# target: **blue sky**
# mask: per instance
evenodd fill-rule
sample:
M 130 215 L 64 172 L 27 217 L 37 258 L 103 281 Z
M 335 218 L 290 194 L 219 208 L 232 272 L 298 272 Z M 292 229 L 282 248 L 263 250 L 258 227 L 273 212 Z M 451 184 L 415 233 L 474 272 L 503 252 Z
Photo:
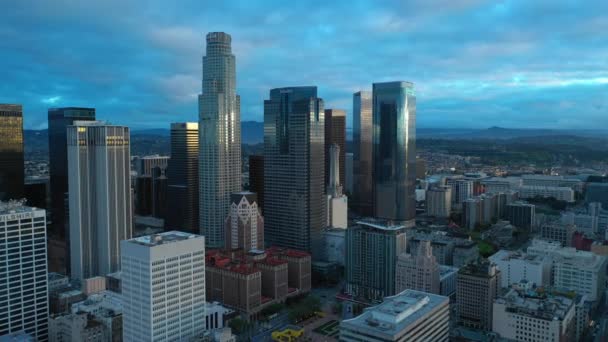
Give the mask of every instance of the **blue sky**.
M 26 128 L 45 128 L 47 108 L 55 106 L 96 106 L 99 118 L 138 128 L 167 127 L 171 121 L 197 121 L 197 95 L 201 90 L 202 56 L 204 52 L 204 35 L 210 31 L 224 31 L 233 35 L 233 49 L 237 59 L 237 88 L 242 100 L 242 120 L 263 121 L 263 102 L 271 88 L 298 85 L 317 85 L 327 107 L 352 110 L 352 92 L 371 89 L 373 81 L 407 80 L 415 83 L 417 90 L 417 120 L 419 127 L 488 127 L 607 128 L 608 122 L 608 0 L 569 1 L 563 0 L 479 1 L 473 0 L 349 1 L 223 1 L 219 0 L 147 1 L 114 0 L 92 1 L 70 0 L 20 0 L 3 2 L 0 24 L 0 103 L 23 103 Z

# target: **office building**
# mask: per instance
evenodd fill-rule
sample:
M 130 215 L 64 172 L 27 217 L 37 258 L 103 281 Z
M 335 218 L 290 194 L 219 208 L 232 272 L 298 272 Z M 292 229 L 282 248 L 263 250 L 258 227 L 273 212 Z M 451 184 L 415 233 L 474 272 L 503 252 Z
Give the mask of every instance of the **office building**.
M 45 341 L 48 337 L 48 303 L 47 270 L 46 219 L 45 210 L 24 206 L 22 201 L 0 202 L 0 248 L 0 305 L 0 336 L 23 331 L 33 336 L 40 341 Z
M 98 321 L 92 318 L 86 312 L 77 312 L 75 313 L 64 313 L 53 315 L 49 320 L 49 341 L 54 342 L 73 342 L 86 341 L 97 342 L 112 341 L 110 333 L 106 327 Z
M 439 265 L 440 292 L 439 293 L 440 295 L 450 297 L 452 301 L 455 296 L 456 292 L 457 275 L 460 268 L 444 265 Z
M 258 207 L 263 215 L 264 199 L 264 155 L 249 155 L 249 190 L 257 194 L 258 203 Z
M 458 316 L 459 324 L 469 328 L 487 331 L 492 330 L 493 314 L 493 303 L 499 294 L 500 284 L 500 270 L 497 269 L 496 265 L 484 260 L 463 266 L 459 271 L 457 277 L 457 290 L 456 295 L 458 307 Z
M 547 286 L 551 285 L 551 272 L 552 262 L 547 256 L 541 255 L 533 255 L 514 251 L 500 250 L 488 258 L 492 263 L 496 264 L 497 268 L 501 271 L 501 282 L 500 287 L 507 288 L 516 283 L 527 281 L 538 286 Z
M 562 294 L 549 292 L 545 290 L 516 287 L 496 300 L 493 306 L 493 318 L 492 331 L 503 338 L 515 341 L 528 341 L 532 342 L 551 341 L 556 342 L 580 340 L 575 338 L 576 330 L 576 307 L 575 302 L 572 298 Z
M 571 245 L 573 236 L 576 231 L 576 227 L 570 224 L 563 224 L 559 222 L 550 222 L 542 225 L 540 231 L 540 237 L 545 240 L 550 241 L 555 241 L 566 247 Z
M 132 225 L 130 170 L 130 142 L 129 127 L 109 125 L 99 121 L 76 121 L 67 130 L 69 199 L 71 277 L 79 280 L 118 271 L 120 267 L 120 241 L 131 237 Z
M 400 254 L 396 263 L 395 280 L 396 280 L 395 291 L 398 293 L 404 290 L 409 289 L 438 294 L 440 293 L 440 276 L 439 265 L 433 255 L 430 241 L 422 241 L 417 250 L 417 254 L 413 255 L 405 253 Z
M 461 267 L 474 261 L 479 257 L 479 250 L 476 242 L 470 240 L 462 239 L 457 239 L 459 240 L 454 240 L 452 256 L 452 261 L 451 265 L 457 267 Z
M 438 186 L 430 189 L 426 192 L 426 203 L 427 215 L 440 218 L 445 218 L 449 217 L 451 212 L 451 208 L 452 188 L 447 186 Z
M 69 230 L 68 225 L 69 221 L 66 215 L 68 207 L 68 161 L 67 128 L 75 123 L 73 121 L 94 121 L 96 113 L 94 108 L 69 107 L 63 108 L 52 108 L 48 110 L 49 163 L 51 202 L 51 218 L 52 222 L 49 232 L 51 238 L 57 237 L 59 241 L 65 244 L 66 253 L 65 258 L 65 263 L 69 269 Z
M 324 130 L 325 136 L 325 184 L 329 184 L 330 180 L 330 150 L 333 145 L 338 145 L 339 151 L 338 165 L 340 166 L 338 174 L 338 183 L 344 185 L 345 183 L 345 173 L 346 135 L 346 114 L 345 110 L 337 109 L 325 109 L 324 113 L 325 115 L 325 126 Z
M 521 229 L 524 229 L 529 231 L 533 228 L 536 221 L 536 214 L 535 205 L 520 201 L 508 204 L 507 205 L 506 210 L 506 214 L 505 218 L 513 225 Z
M 152 156 L 134 157 L 134 163 L 137 174 L 136 183 L 136 214 L 143 216 L 151 216 L 164 219 L 167 213 L 167 181 L 166 172 L 170 158 L 168 156 L 150 155 Z
M 600 233 L 599 225 L 600 221 L 600 215 L 594 215 L 585 213 L 573 212 L 562 212 L 560 221 L 562 225 L 570 226 L 574 226 L 577 231 L 584 234 L 588 237 L 594 237 Z
M 168 183 L 167 187 L 168 205 L 168 210 L 165 227 L 172 230 L 178 230 L 193 233 L 199 233 L 199 176 L 198 172 L 199 162 L 199 125 L 195 122 L 171 123 L 171 157 L 168 163 Z
M 155 168 L 160 168 L 164 172 L 167 168 L 170 160 L 170 156 L 151 155 L 147 156 L 139 157 L 134 157 L 134 162 L 135 170 L 138 176 L 152 176 L 153 172 Z
M 493 193 L 506 192 L 518 189 L 521 185 L 523 185 L 521 177 L 490 177 L 481 180 L 480 183 L 484 188 L 486 193 Z
M 13 104 L 0 104 L 0 201 L 7 201 L 13 199 L 21 199 L 24 195 L 24 153 L 23 120 L 22 105 Z
M 346 230 L 341 228 L 329 228 L 323 231 L 325 246 L 325 261 L 336 264 L 340 266 L 345 266 L 345 248 Z
M 450 324 L 449 301 L 448 297 L 412 290 L 406 290 L 396 295 L 385 298 L 381 304 L 365 309 L 361 315 L 351 319 L 343 320 L 340 324 L 340 341 L 352 342 L 359 341 L 412 341 L 441 342 L 448 341 Z
M 568 187 L 575 191 L 575 192 L 582 193 L 583 191 L 584 182 L 582 180 L 575 178 L 566 178 L 563 176 L 545 175 L 532 174 L 528 175 L 523 175 L 521 178 L 523 182 L 523 185 L 528 186 L 555 187 Z
M 353 183 L 358 185 L 353 190 L 355 208 L 361 216 L 373 216 L 372 175 L 373 169 L 372 152 L 372 134 L 373 130 L 372 115 L 372 93 L 368 91 L 361 91 L 353 94 L 353 176 L 354 180 Z
M 373 123 L 374 127 L 373 136 L 373 187 L 374 217 L 401 222 L 412 227 L 415 223 L 416 200 L 415 196 L 416 176 L 416 142 L 415 138 L 416 124 L 416 100 L 413 83 L 408 82 L 373 83 Z
M 367 221 L 359 221 L 355 226 L 349 227 L 346 231 L 346 256 L 345 261 L 346 293 L 356 298 L 370 302 L 380 302 L 385 297 L 395 295 L 395 273 L 397 257 L 406 250 L 406 235 L 407 227 L 403 225 L 397 225 L 380 220 L 369 220 Z
M 525 185 L 518 189 L 520 198 L 527 199 L 539 197 L 546 198 L 554 198 L 557 200 L 568 202 L 570 203 L 575 201 L 574 192 L 575 191 L 568 187 L 559 187 L 539 186 L 535 186 Z
M 27 200 L 27 205 L 34 207 L 46 209 L 48 206 L 48 196 L 50 192 L 50 183 L 48 177 L 29 177 L 25 179 L 24 190 L 24 196 Z
M 446 186 L 452 187 L 452 203 L 457 205 L 462 204 L 466 200 L 473 196 L 473 191 L 474 183 L 472 180 L 455 178 L 450 177 L 446 179 Z
M 345 191 L 348 194 L 353 194 L 353 184 L 354 180 L 353 171 L 353 153 L 346 153 L 345 157 L 345 161 L 346 163 L 344 167 L 345 169 L 345 181 L 344 185 Z
M 339 162 L 340 148 L 336 143 L 330 147 L 329 159 L 330 158 L 329 168 L 330 170 L 329 182 L 327 186 L 327 218 L 326 227 L 341 228 L 346 229 L 348 224 L 347 220 L 348 202 L 348 197 L 342 193 L 342 185 L 339 181 L 339 174 L 340 166 Z
M 266 244 L 279 246 L 311 252 L 314 259 L 320 259 L 322 248 L 322 230 L 326 224 L 326 218 L 324 142 L 324 121 L 323 100 L 317 97 L 317 87 L 289 87 L 270 90 L 270 98 L 264 101 L 264 203 Z
M 589 182 L 586 187 L 585 194 L 585 203 L 595 203 L 593 202 L 601 203 L 602 207 L 608 208 L 608 182 L 601 183 L 599 182 Z
M 544 256 L 548 256 L 552 263 L 552 285 L 556 287 L 576 291 L 578 294 L 586 296 L 587 301 L 597 303 L 602 297 L 606 288 L 606 270 L 608 262 L 608 257 L 597 255 L 593 253 L 585 251 L 578 251 L 574 248 L 570 247 L 562 247 L 556 242 L 551 242 L 535 239 L 527 250 L 528 254 L 532 254 Z
M 231 205 L 229 213 L 225 221 L 225 248 L 229 250 L 232 249 L 243 249 L 244 251 L 257 250 L 264 250 L 264 220 L 260 212 L 256 194 L 251 192 L 240 192 L 231 195 Z
M 241 191 L 241 141 L 240 98 L 236 93 L 236 82 L 235 57 L 232 53 L 230 35 L 222 32 L 212 32 L 207 35 L 206 56 L 203 57 L 203 70 L 202 93 L 199 97 L 199 212 L 201 234 L 205 236 L 205 241 L 210 248 L 220 248 L 224 246 L 223 236 L 224 230 L 224 222 L 230 207 L 230 194 Z
M 179 340 L 187 340 L 204 332 L 205 309 L 205 244 L 203 236 L 175 231 L 168 232 L 121 241 L 121 250 L 123 314 L 123 340 L 128 341 Z

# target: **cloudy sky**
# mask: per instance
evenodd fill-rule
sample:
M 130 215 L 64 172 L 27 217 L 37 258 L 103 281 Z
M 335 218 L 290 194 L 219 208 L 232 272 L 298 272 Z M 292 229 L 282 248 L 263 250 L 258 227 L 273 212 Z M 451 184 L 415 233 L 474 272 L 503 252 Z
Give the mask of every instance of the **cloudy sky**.
M 271 88 L 298 85 L 317 85 L 327 107 L 342 108 L 352 112 L 352 92 L 371 88 L 373 81 L 406 80 L 416 83 L 418 103 L 418 126 L 423 127 L 490 127 L 607 128 L 608 121 L 608 0 L 524 0 L 516 1 L 436 0 L 369 1 L 359 0 L 330 1 L 182 0 L 178 1 L 92 0 L 0 0 L 2 11 L 0 18 L 0 103 L 23 103 L 26 128 L 46 128 L 46 108 L 61 106 L 92 106 L 97 108 L 97 117 L 137 128 L 168 127 L 170 122 L 197 120 L 196 95 L 200 93 L 205 34 L 210 31 L 224 31 L 233 35 L 233 49 L 237 59 L 237 86 L 242 99 L 242 120 L 263 121 L 263 102 Z

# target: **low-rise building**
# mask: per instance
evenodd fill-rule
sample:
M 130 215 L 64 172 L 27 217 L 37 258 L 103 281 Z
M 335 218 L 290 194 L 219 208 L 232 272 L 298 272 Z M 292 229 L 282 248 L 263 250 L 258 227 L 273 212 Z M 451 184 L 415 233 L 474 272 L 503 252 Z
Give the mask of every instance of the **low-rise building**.
M 101 342 L 111 341 L 107 328 L 100 322 L 91 317 L 90 315 L 84 312 L 76 313 L 64 313 L 51 316 L 49 320 L 49 341 L 54 342 L 78 342 L 82 341 Z
M 574 192 L 575 191 L 568 187 L 535 186 L 525 185 L 518 189 L 520 198 L 528 199 L 538 197 L 547 198 L 551 197 L 561 201 L 570 202 L 575 202 Z
M 573 235 L 576 231 L 576 226 L 569 224 L 564 224 L 557 222 L 553 222 L 542 225 L 540 231 L 540 237 L 545 240 L 559 242 L 563 246 L 570 246 L 572 243 L 572 239 Z
M 528 254 L 521 252 L 500 250 L 493 255 L 489 257 L 489 260 L 496 265 L 501 272 L 501 287 L 508 288 L 513 284 L 522 282 L 524 280 L 539 286 L 547 286 L 551 284 L 551 274 L 552 262 L 547 256 L 535 254 Z
M 448 297 L 412 290 L 406 290 L 398 294 L 385 298 L 381 304 L 365 309 L 362 314 L 354 318 L 342 321 L 340 325 L 340 340 L 348 342 L 363 341 L 419 341 L 432 342 L 447 341 L 449 337 L 449 301 Z
M 582 180 L 574 178 L 565 178 L 564 176 L 544 175 L 540 175 L 533 174 L 529 175 L 522 175 L 523 185 L 528 186 L 556 187 L 566 187 L 570 188 L 576 192 L 582 193 L 583 191 L 584 182 Z

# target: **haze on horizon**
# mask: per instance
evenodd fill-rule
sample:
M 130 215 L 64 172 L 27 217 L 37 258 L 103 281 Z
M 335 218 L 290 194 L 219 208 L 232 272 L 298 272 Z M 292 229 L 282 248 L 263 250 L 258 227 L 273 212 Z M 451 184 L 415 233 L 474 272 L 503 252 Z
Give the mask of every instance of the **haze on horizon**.
M 24 105 L 25 129 L 46 128 L 48 107 L 85 106 L 97 108 L 98 118 L 137 128 L 168 128 L 171 121 L 198 121 L 197 96 L 201 91 L 202 63 L 206 32 L 224 31 L 232 35 L 237 64 L 237 90 L 241 97 L 242 120 L 263 121 L 263 101 L 271 88 L 296 85 L 317 85 L 327 108 L 342 108 L 352 112 L 352 92 L 370 89 L 373 82 L 403 80 L 414 82 L 417 90 L 417 122 L 420 127 L 447 127 L 483 128 L 494 126 L 517 128 L 565 128 L 588 129 L 608 127 L 608 28 L 608 1 L 540 1 L 422 0 L 377 2 L 373 0 L 284 2 L 278 1 L 180 1 L 179 6 L 160 1 L 129 1 L 24 0 L 4 3 L 0 30 L 1 62 L 0 103 L 20 103 Z

